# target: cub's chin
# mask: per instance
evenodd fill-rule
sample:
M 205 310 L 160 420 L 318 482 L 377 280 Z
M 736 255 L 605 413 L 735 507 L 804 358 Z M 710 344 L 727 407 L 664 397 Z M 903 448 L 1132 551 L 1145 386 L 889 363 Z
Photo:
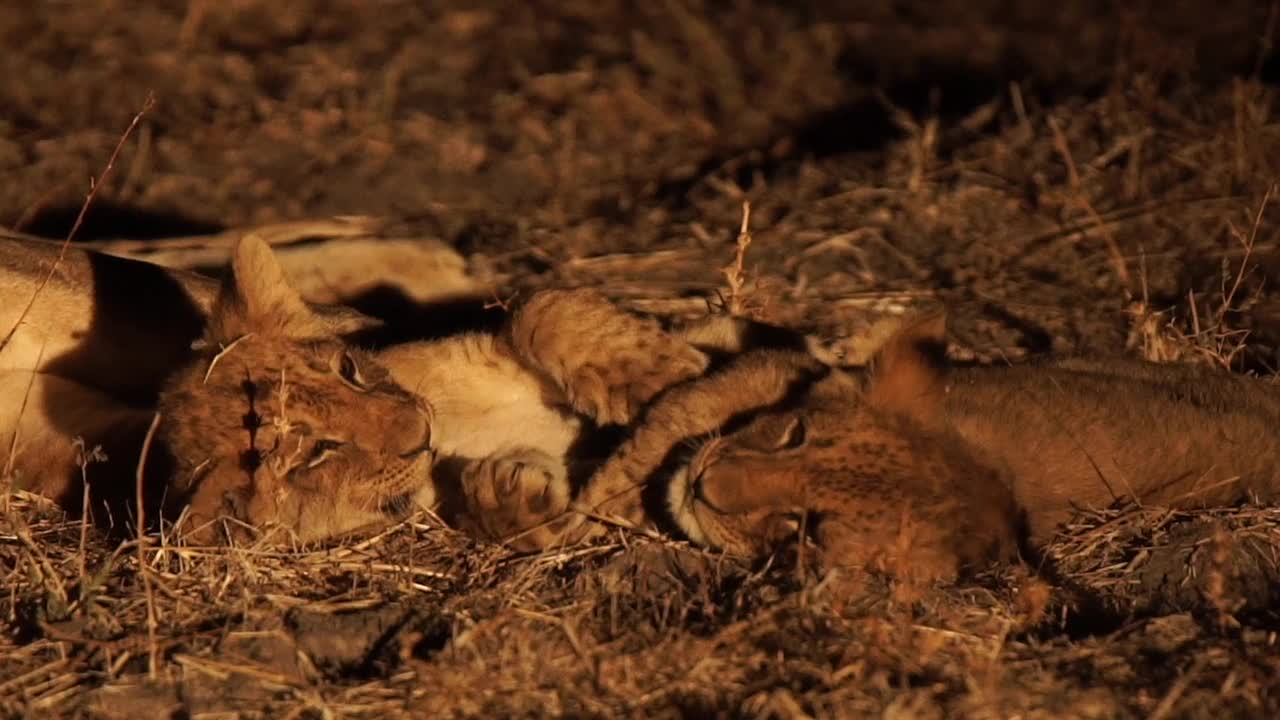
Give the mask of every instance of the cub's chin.
M 668 484 L 667 495 L 667 505 L 675 524 L 687 538 L 698 545 L 707 546 L 712 544 L 698 517 L 695 479 L 690 470 L 690 464 L 681 464 L 673 474 Z
M 700 546 L 742 556 L 754 556 L 771 552 L 788 542 L 794 542 L 801 529 L 801 512 L 791 509 L 764 507 L 740 513 L 728 513 L 720 511 L 699 496 L 698 475 L 692 471 L 695 461 L 680 466 L 673 473 L 667 487 L 667 506 L 676 525 L 689 540 Z

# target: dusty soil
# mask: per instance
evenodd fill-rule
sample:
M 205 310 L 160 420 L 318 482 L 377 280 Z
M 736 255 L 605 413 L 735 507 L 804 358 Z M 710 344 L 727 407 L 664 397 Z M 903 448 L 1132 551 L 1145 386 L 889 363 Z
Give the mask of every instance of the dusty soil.
M 0 6 L 0 225 L 51 237 L 66 236 L 92 182 L 102 182 L 78 238 L 155 238 L 344 213 L 386 217 L 397 234 L 450 243 L 500 299 L 544 285 L 597 285 L 635 307 L 674 316 L 702 313 L 722 296 L 746 200 L 751 206 L 745 311 L 812 332 L 851 357 L 876 318 L 939 302 L 951 311 L 958 361 L 1013 361 L 1049 352 L 1132 353 L 1268 373 L 1280 363 L 1277 179 L 1280 130 L 1274 119 L 1276 5 L 1239 0 L 1115 3 L 853 2 L 801 9 L 764 0 L 534 3 L 323 0 L 149 2 L 104 1 Z M 151 549 L 144 573 L 133 547 L 116 548 L 32 498 L 12 496 L 1 528 L 0 713 L 108 717 L 677 716 L 822 717 L 1280 717 L 1280 514 L 1251 506 L 1196 514 L 1120 507 L 1081 516 L 1050 550 L 1040 574 L 1000 567 L 951 589 L 880 585 L 851 592 L 787 556 L 751 564 L 624 533 L 595 546 L 525 557 L 473 541 L 426 519 L 315 553 Z M 105 165 L 132 119 L 146 107 L 109 174 Z

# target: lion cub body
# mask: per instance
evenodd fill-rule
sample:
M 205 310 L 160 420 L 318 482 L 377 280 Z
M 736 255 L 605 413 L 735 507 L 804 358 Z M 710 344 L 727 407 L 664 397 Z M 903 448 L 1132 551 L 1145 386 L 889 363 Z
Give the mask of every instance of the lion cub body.
M 1230 504 L 1252 495 L 1266 500 L 1280 496 L 1280 445 L 1274 432 L 1280 419 L 1280 388 L 1262 380 L 1187 366 L 1164 366 L 1129 360 L 1068 360 L 1047 366 L 947 369 L 942 362 L 945 333 L 940 316 L 909 324 L 886 342 L 863 378 L 825 368 L 801 352 L 749 351 L 717 371 L 660 395 L 618 453 L 591 480 L 577 504 L 583 514 L 643 523 L 639 500 L 647 483 L 666 482 L 670 517 L 693 540 L 714 547 L 755 554 L 806 525 L 829 565 L 877 568 L 924 578 L 952 578 L 964 567 L 1013 556 L 1022 538 L 1041 546 L 1078 508 L 1107 506 L 1124 497 L 1145 504 L 1191 507 Z M 674 455 L 676 471 L 662 478 Z
M 1148 505 L 1194 507 L 1230 505 L 1252 495 L 1273 501 L 1280 486 L 1280 388 L 1266 381 L 1203 368 L 1122 360 L 1085 362 L 1076 360 L 1053 366 L 961 369 L 949 374 L 943 417 L 959 436 L 1005 470 L 1019 504 L 1026 510 L 1029 534 L 1035 544 L 1045 543 L 1076 508 L 1102 508 L 1124 498 Z
M 547 507 L 564 508 L 569 494 L 564 457 L 589 418 L 597 423 L 627 423 L 660 389 L 703 372 L 706 357 L 665 335 L 654 321 L 624 314 L 595 291 L 547 291 L 530 298 L 498 335 L 473 334 L 364 352 L 342 340 L 342 334 L 368 327 L 369 320 L 351 312 L 320 310 L 303 302 L 264 241 L 249 233 L 237 244 L 223 285 L 184 273 L 71 249 L 60 261 L 55 245 L 7 240 L 0 253 L 14 261 L 0 275 L 0 292 L 14 308 L 36 299 L 26 316 L 11 312 L 14 333 L 0 352 L 6 479 L 75 507 L 83 477 L 89 479 L 92 499 L 133 498 L 134 475 L 152 416 L 159 410 L 157 442 L 147 459 L 153 497 L 166 499 L 172 517 L 185 509 L 197 540 L 246 535 L 251 529 L 277 526 L 292 540 L 316 540 L 400 518 L 411 509 L 447 502 L 451 520 L 495 538 L 519 528 Z M 153 294 L 154 314 L 130 289 L 165 288 Z M 102 444 L 107 456 L 82 466 L 82 455 Z M 187 320 L 155 324 L 146 318 L 178 312 Z M 121 347 L 115 331 L 137 346 Z M 52 268 L 50 282 L 34 294 Z M 134 313 L 143 320 L 130 330 Z

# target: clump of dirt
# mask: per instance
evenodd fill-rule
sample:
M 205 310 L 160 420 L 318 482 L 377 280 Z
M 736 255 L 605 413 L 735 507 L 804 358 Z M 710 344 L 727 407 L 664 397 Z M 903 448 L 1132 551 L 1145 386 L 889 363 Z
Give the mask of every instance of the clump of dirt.
M 1217 614 L 1224 622 L 1237 613 L 1256 613 L 1273 608 L 1280 597 L 1280 558 L 1275 553 L 1280 544 L 1280 508 L 1250 507 L 1196 511 L 1126 507 L 1111 510 L 1082 513 L 1046 550 L 1046 556 L 1057 570 L 1102 598 L 1114 609 L 1125 613 L 1162 614 L 1194 611 Z

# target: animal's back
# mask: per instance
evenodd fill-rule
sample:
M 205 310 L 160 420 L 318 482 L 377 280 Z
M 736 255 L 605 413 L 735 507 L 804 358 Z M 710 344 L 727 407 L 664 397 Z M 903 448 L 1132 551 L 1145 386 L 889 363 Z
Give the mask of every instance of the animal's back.
M 199 276 L 45 241 L 0 237 L 0 408 L 0 477 L 60 501 L 73 510 L 80 500 L 79 477 L 103 475 L 128 480 L 137 463 L 140 446 L 161 384 L 168 374 L 190 360 L 192 341 L 198 338 L 218 283 Z M 85 453 L 101 445 L 108 460 L 97 459 L 82 471 L 77 440 L 83 441 Z M 94 497 L 101 501 L 118 488 L 98 482 Z
M 199 274 L 70 246 L 64 249 L 58 242 L 0 236 L 0 338 L 9 337 L 0 350 L 0 370 L 37 371 L 80 383 L 133 404 L 152 405 L 164 378 L 193 360 L 191 343 L 201 337 L 220 282 Z M 354 336 L 377 325 L 373 320 L 346 307 L 310 304 L 318 321 L 327 325 L 334 335 Z
M 1026 508 L 1032 539 L 1041 542 L 1077 507 L 1100 507 L 1126 497 L 1142 503 L 1188 507 L 1235 503 L 1250 493 L 1273 499 L 1280 488 L 1280 445 L 1275 434 L 1280 421 L 1280 388 L 1262 380 L 1187 365 L 1163 365 L 1122 361 L 1067 361 L 1055 366 L 962 369 L 952 372 L 944 405 L 949 422 L 963 438 L 1011 471 L 1016 498 Z
M 217 290 L 217 281 L 189 273 L 70 247 L 63 253 L 59 243 L 0 238 L 0 337 L 11 336 L 0 352 L 0 370 L 36 370 L 78 382 L 129 400 L 153 401 L 164 376 L 190 359 L 190 344 L 199 337 L 210 305 Z

